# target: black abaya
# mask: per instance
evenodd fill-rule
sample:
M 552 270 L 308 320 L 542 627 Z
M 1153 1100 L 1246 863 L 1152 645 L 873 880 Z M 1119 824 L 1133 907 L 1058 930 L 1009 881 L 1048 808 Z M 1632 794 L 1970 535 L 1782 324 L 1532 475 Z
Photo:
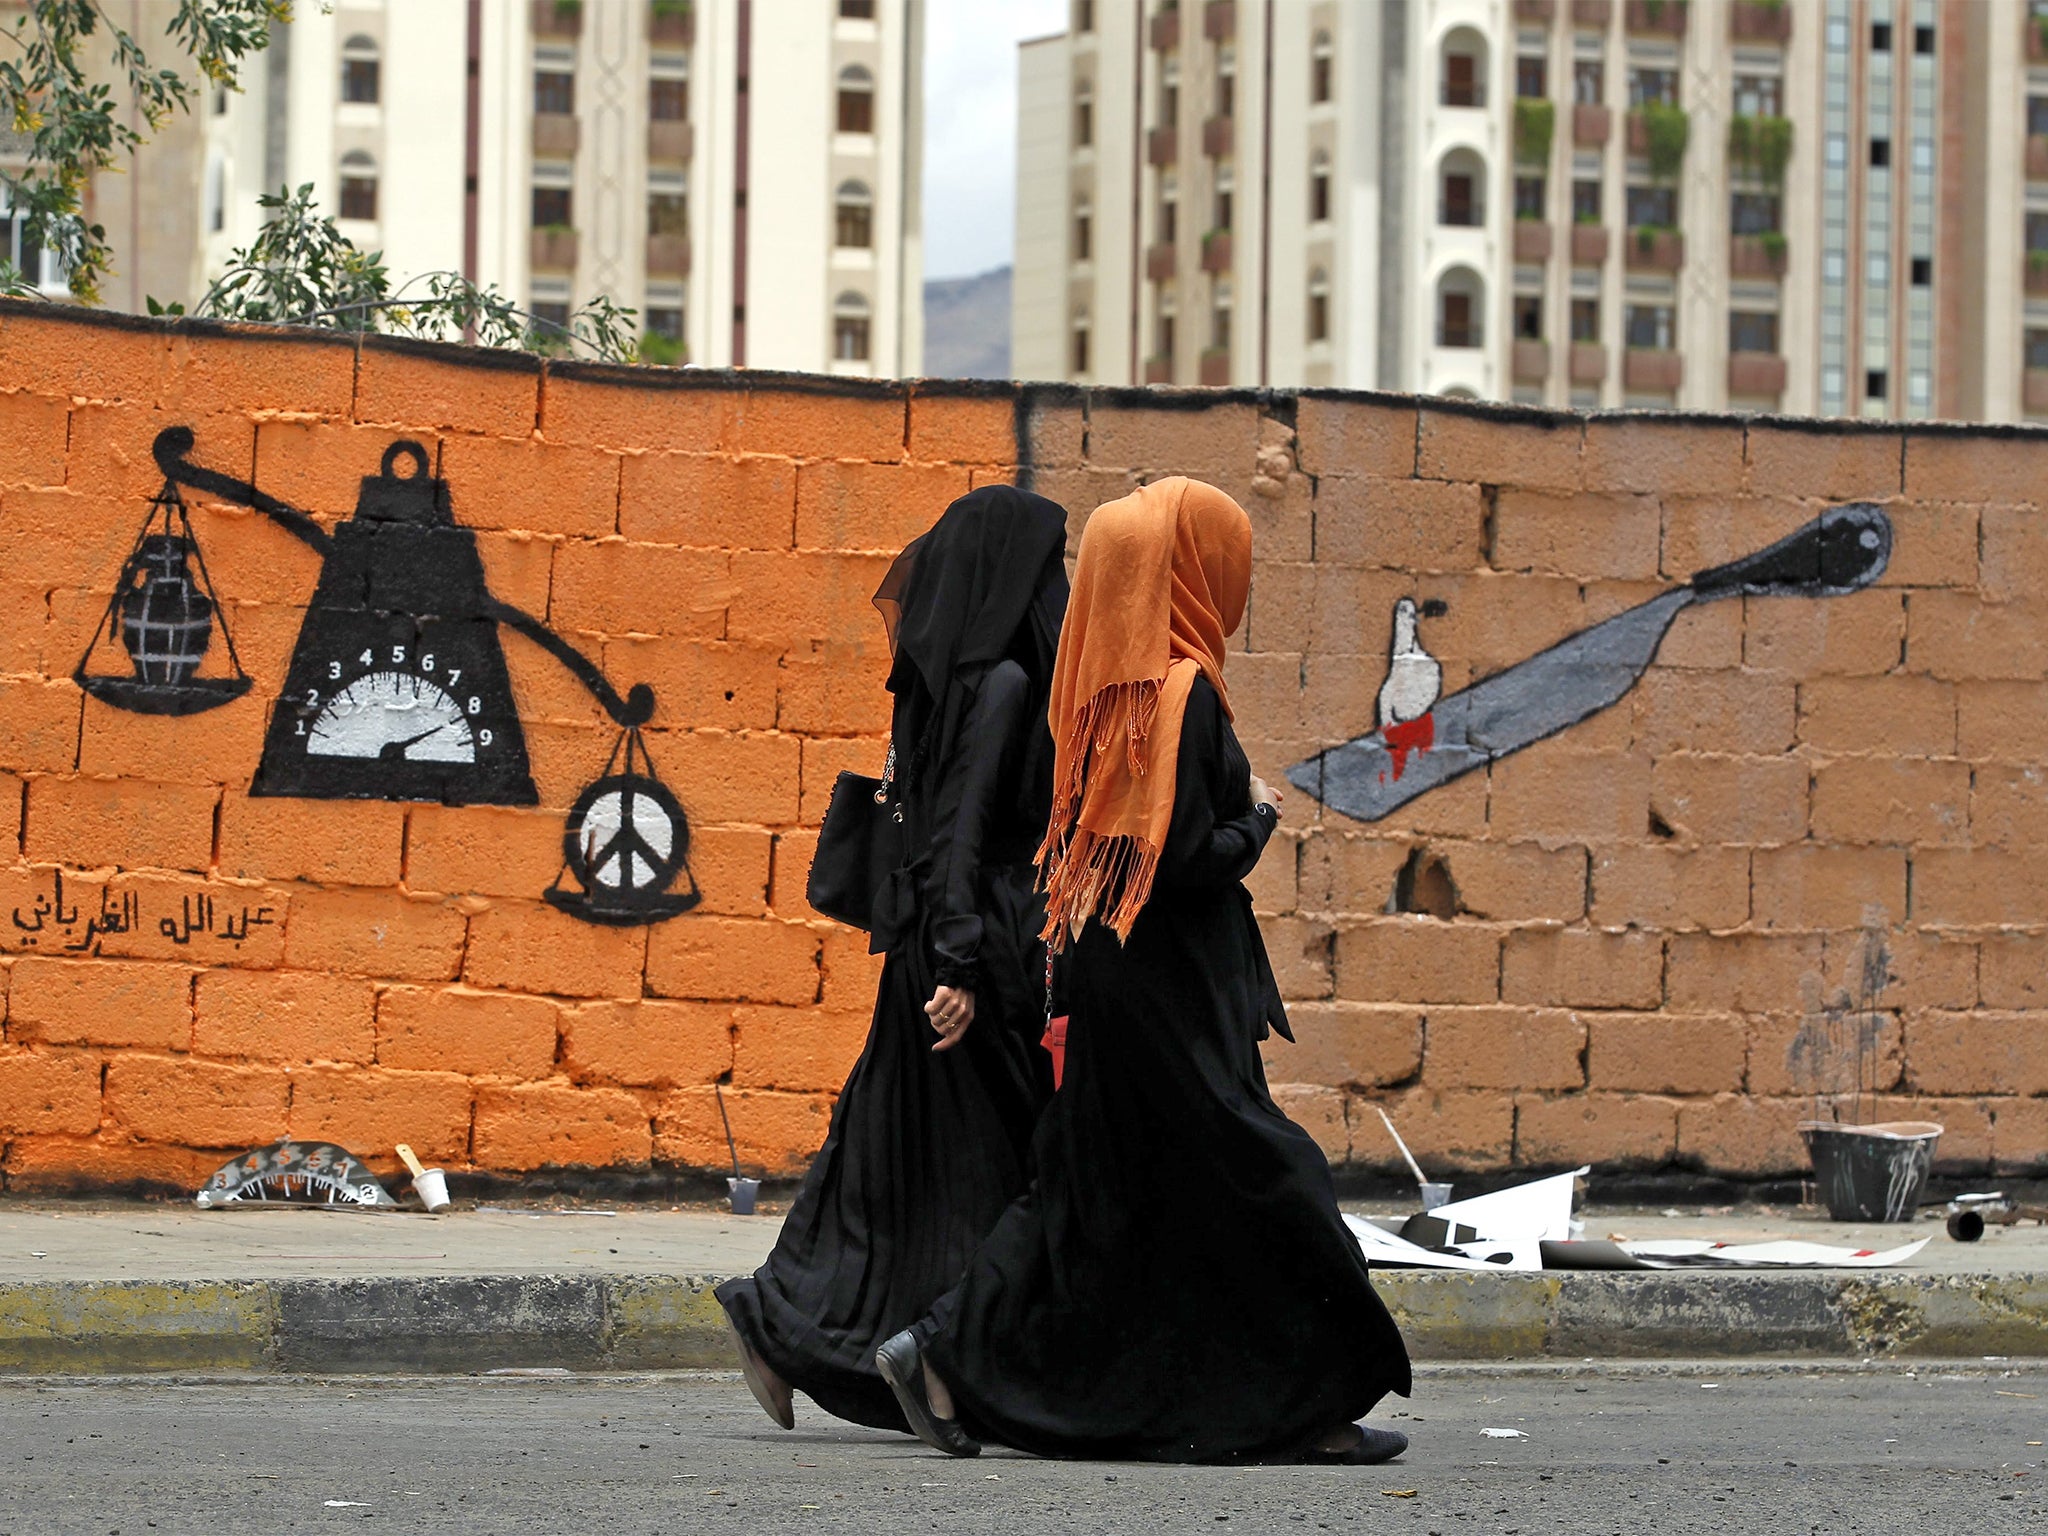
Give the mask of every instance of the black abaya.
M 1063 1082 L 1036 1135 L 1037 1180 L 1009 1209 L 917 1333 L 934 1370 L 950 1387 L 964 1426 L 988 1439 L 1040 1454 L 1204 1461 L 1289 1453 L 1366 1414 L 1385 1393 L 1409 1391 L 1407 1352 L 1339 1212 L 1326 1160 L 1311 1138 L 1273 1104 L 1257 1046 L 1269 1026 L 1286 1027 L 1243 879 L 1258 861 L 1274 821 L 1250 805 L 1248 765 L 1209 682 L 1197 680 L 1183 720 L 1173 817 L 1151 897 L 1124 944 L 1092 918 L 1060 965 L 1070 1011 Z

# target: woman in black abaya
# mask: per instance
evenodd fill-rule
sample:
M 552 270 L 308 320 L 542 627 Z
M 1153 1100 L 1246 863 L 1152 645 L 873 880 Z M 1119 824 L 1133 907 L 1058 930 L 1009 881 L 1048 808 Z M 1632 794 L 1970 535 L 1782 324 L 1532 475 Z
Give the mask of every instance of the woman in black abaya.
M 793 1427 L 792 1388 L 833 1415 L 878 1428 L 908 1428 L 873 1359 L 879 1343 L 920 1316 L 959 1276 L 974 1247 L 1028 1180 L 1031 1132 L 1051 1090 L 1050 1062 L 1038 1043 L 1044 1024 L 1043 904 L 1031 859 L 1050 812 L 1053 752 L 1045 708 L 1066 593 L 1063 510 L 1053 502 L 1008 486 L 985 486 L 960 499 L 894 563 L 876 598 L 891 635 L 893 789 L 903 808 L 908 859 L 877 895 L 872 950 L 886 954 L 869 1038 L 837 1101 L 827 1139 L 808 1172 L 770 1258 L 753 1275 L 718 1287 L 756 1399 L 783 1428 Z
M 1243 879 L 1256 864 L 1277 822 L 1277 797 L 1253 776 L 1232 729 L 1222 663 L 1248 597 L 1251 532 L 1244 511 L 1214 487 L 1171 478 L 1098 510 L 1084 534 L 1050 702 L 1058 750 L 1055 809 L 1042 855 L 1069 1019 L 1063 1081 L 1036 1134 L 1036 1180 L 982 1243 L 959 1286 L 877 1354 L 913 1428 L 938 1450 L 973 1455 L 976 1433 L 1037 1454 L 1189 1461 L 1274 1458 L 1370 1463 L 1400 1454 L 1405 1438 L 1356 1423 L 1385 1393 L 1410 1389 L 1407 1353 L 1341 1217 L 1324 1155 L 1269 1097 L 1257 1045 L 1269 1029 L 1288 1030 Z

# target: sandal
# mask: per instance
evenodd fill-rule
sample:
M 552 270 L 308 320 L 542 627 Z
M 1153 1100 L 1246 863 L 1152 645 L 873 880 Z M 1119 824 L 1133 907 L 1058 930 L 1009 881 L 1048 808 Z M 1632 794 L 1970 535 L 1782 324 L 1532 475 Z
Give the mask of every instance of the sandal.
M 881 1345 L 875 1357 L 878 1370 L 891 1388 L 912 1431 L 930 1447 L 955 1458 L 978 1456 L 982 1446 L 962 1429 L 956 1419 L 940 1418 L 932 1407 L 925 1385 L 922 1353 L 912 1333 L 907 1330 L 893 1336 Z
M 1363 1423 L 1353 1426 L 1360 1436 L 1357 1441 L 1341 1449 L 1333 1450 L 1311 1447 L 1302 1454 L 1301 1460 L 1306 1464 L 1325 1465 L 1372 1465 L 1387 1462 L 1403 1454 L 1409 1447 L 1408 1437 L 1397 1431 L 1376 1429 Z

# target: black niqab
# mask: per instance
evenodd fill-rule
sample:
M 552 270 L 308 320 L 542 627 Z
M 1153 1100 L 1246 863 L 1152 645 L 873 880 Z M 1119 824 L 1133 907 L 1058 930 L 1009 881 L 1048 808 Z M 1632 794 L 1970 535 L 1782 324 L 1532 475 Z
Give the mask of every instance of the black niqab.
M 954 501 L 931 529 L 908 546 L 888 571 L 874 598 L 887 626 L 895 658 L 887 685 L 895 697 L 892 725 L 899 783 L 911 784 L 927 764 L 945 761 L 977 672 L 1004 659 L 1016 660 L 1029 677 L 1040 712 L 1049 688 L 1068 588 L 1064 559 L 1066 513 L 1055 502 L 1012 486 L 990 484 Z

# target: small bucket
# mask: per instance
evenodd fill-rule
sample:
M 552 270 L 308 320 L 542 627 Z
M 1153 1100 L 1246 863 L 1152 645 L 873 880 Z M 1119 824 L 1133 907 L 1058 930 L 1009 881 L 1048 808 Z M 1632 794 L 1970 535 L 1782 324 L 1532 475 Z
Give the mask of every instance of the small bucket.
M 1423 1182 L 1420 1187 L 1422 1208 L 1425 1212 L 1432 1211 L 1452 1201 L 1453 1184 L 1445 1182 Z
M 444 1171 L 437 1168 L 423 1169 L 413 1180 L 413 1186 L 425 1209 L 430 1213 L 437 1213 L 448 1208 L 451 1204 Z
M 1798 1128 L 1808 1147 L 1821 1197 L 1833 1220 L 1898 1222 L 1911 1220 L 1924 1194 L 1935 1149 L 1944 1127 L 1931 1122 L 1895 1122 L 1867 1125 L 1846 1125 L 1827 1122 L 1802 1122 Z
M 730 1209 L 735 1215 L 751 1215 L 755 1213 L 756 1198 L 760 1185 L 758 1178 L 732 1177 L 727 1180 L 729 1189 Z

